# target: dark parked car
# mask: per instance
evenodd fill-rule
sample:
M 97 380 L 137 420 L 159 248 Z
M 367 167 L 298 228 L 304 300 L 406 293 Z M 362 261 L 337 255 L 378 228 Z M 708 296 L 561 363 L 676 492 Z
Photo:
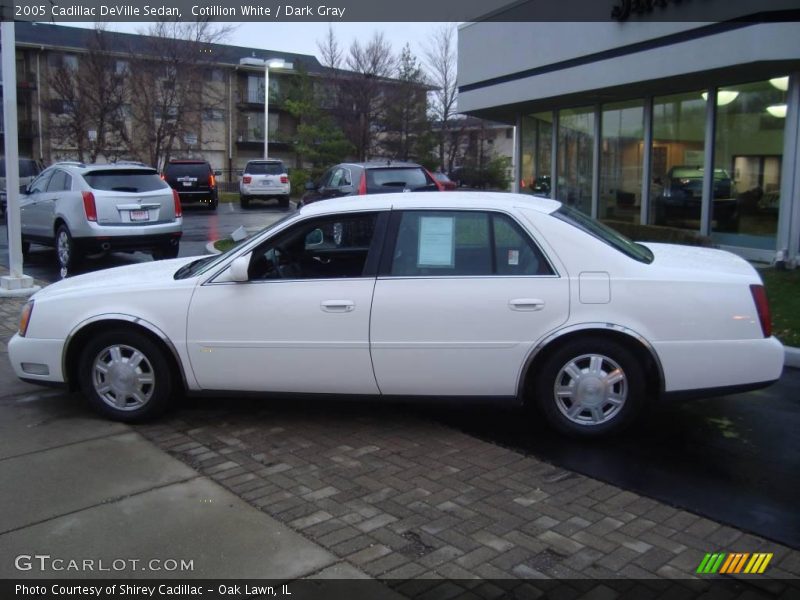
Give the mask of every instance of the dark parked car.
M 442 191 L 443 187 L 426 168 L 414 163 L 405 162 L 383 161 L 385 162 L 344 163 L 334 166 L 323 174 L 317 182 L 308 182 L 300 206 L 320 200 L 343 196 L 416 191 Z
M 190 202 L 200 202 L 206 204 L 212 211 L 218 207 L 218 192 L 215 172 L 207 161 L 197 160 L 170 160 L 166 165 L 163 175 L 164 180 L 174 189 L 178 192 L 182 204 Z
M 704 169 L 696 166 L 673 166 L 663 179 L 657 178 L 654 183 L 663 187 L 654 197 L 655 225 L 669 225 L 673 220 L 701 219 L 701 210 Z M 734 185 L 729 173 L 725 169 L 717 168 L 714 172 L 712 219 L 716 222 L 716 229 L 720 231 L 737 231 L 739 223 L 739 208 Z

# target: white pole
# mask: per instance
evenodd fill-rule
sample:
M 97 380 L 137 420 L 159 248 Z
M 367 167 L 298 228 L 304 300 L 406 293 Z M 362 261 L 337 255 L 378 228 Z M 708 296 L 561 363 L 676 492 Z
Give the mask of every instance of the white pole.
M 22 277 L 22 259 L 20 229 L 19 196 L 18 126 L 15 59 L 15 30 L 13 21 L 3 21 L 1 27 L 2 43 L 0 49 L 2 53 L 3 110 L 5 129 L 4 134 L 6 169 L 6 185 L 8 224 L 9 256 L 9 270 L 12 278 Z
M 264 158 L 269 158 L 269 81 L 269 61 L 264 60 L 264 65 Z

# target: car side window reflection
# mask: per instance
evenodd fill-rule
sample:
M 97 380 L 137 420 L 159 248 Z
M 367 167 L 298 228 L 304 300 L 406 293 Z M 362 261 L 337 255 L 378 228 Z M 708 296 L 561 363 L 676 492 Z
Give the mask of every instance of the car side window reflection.
M 390 272 L 391 276 L 486 276 L 490 275 L 511 276 L 553 275 L 551 267 L 539 249 L 510 218 L 502 214 L 472 211 L 405 211 L 401 217 Z
M 32 182 L 27 193 L 31 194 L 40 193 L 44 192 L 47 188 L 48 183 L 53 173 L 53 171 L 44 173 Z
M 269 240 L 254 250 L 248 270 L 249 280 L 302 279 L 318 279 L 362 277 L 375 230 L 377 213 L 318 218 L 301 222 L 279 235 L 277 239 Z

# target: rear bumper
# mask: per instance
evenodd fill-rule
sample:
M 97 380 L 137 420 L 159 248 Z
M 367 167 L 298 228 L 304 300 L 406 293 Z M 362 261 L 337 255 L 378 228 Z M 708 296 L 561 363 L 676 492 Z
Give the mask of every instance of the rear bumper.
M 780 378 L 783 370 L 785 354 L 783 345 L 774 337 L 749 340 L 654 342 L 653 346 L 660 360 L 664 376 L 664 397 L 695 397 L 734 393 L 765 387 Z
M 186 191 L 176 190 L 182 203 L 201 202 L 210 202 L 217 198 L 217 190 Z
M 290 195 L 290 186 L 264 187 L 254 187 L 241 184 L 240 187 L 240 195 L 252 198 L 264 198 L 285 197 Z
M 100 252 L 146 250 L 179 245 L 182 233 L 179 232 L 144 235 L 101 236 L 89 238 L 73 238 L 73 241 L 80 251 L 89 254 Z

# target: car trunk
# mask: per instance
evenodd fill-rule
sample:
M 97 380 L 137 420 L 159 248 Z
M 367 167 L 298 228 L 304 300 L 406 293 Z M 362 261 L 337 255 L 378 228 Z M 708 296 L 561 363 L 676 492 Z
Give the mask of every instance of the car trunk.
M 144 170 L 128 171 L 117 170 L 113 171 L 96 171 L 87 173 L 84 177 L 91 187 L 98 223 L 127 225 L 131 226 L 173 221 L 175 217 L 175 205 L 172 189 L 165 185 L 154 171 Z M 84 202 L 89 201 L 84 193 Z

